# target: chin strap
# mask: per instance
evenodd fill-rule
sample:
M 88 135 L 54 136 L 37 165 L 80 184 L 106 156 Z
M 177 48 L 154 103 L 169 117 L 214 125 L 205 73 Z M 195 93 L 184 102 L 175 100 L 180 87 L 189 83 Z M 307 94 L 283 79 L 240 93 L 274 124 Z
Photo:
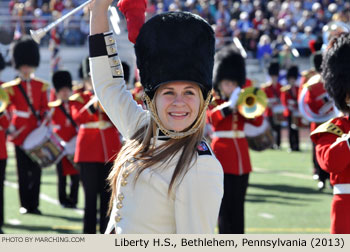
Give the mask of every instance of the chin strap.
M 210 102 L 212 96 L 211 91 L 208 94 L 206 99 L 203 105 L 195 122 L 191 128 L 185 131 L 179 132 L 175 131 L 171 131 L 165 128 L 162 123 L 158 116 L 154 101 L 150 99 L 148 95 L 144 92 L 144 100 L 145 100 L 150 111 L 153 119 L 156 123 L 160 130 L 167 136 L 173 139 L 180 139 L 188 136 L 193 134 L 198 131 L 198 130 L 201 126 L 201 124 L 202 120 L 205 115 L 206 110 Z

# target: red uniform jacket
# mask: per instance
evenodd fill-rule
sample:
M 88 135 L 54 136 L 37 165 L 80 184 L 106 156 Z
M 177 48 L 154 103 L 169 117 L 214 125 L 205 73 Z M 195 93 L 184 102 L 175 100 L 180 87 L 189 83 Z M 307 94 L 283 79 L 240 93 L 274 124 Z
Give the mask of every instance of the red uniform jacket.
M 330 181 L 335 190 L 337 184 L 350 184 L 350 141 L 348 136 L 350 129 L 350 118 L 348 117 L 341 117 L 335 118 L 319 126 L 316 130 L 312 132 L 311 137 L 312 141 L 316 144 L 316 156 L 321 168 L 330 173 Z M 344 194 L 335 194 L 333 198 L 331 212 L 331 233 L 335 233 L 350 234 L 350 193 Z M 340 137 L 344 134 L 348 134 L 344 137 Z
M 209 110 L 207 114 L 208 116 L 208 121 L 212 126 L 213 136 L 211 146 L 216 156 L 223 167 L 225 174 L 243 175 L 251 172 L 252 170 L 249 154 L 248 144 L 244 135 L 244 125 L 246 122 L 254 125 L 255 126 L 260 126 L 263 121 L 263 117 L 258 117 L 255 119 L 247 119 L 245 118 L 235 110 L 233 111 L 225 104 L 223 100 L 215 100 L 216 104 L 219 105 Z M 223 134 L 232 134 L 233 137 L 221 137 Z
M 57 134 L 60 138 L 66 142 L 69 142 L 73 137 L 77 135 L 77 130 L 71 122 L 64 113 L 61 108 L 64 108 L 72 117 L 72 106 L 75 101 L 70 101 L 62 102 L 61 100 L 57 100 L 49 103 L 49 107 L 51 108 L 51 124 L 53 127 L 53 132 Z M 65 156 L 62 160 L 63 175 L 69 175 L 78 174 L 78 172 L 73 166 L 69 160 Z
M 90 109 L 86 109 L 84 106 L 90 99 L 93 95 L 88 90 L 83 93 L 81 94 L 78 93 L 73 95 L 69 100 L 74 100 L 72 107 L 72 115 L 74 120 L 79 126 L 79 130 L 77 138 L 76 149 L 74 160 L 76 162 L 102 162 L 100 163 L 113 162 L 121 147 L 119 133 L 107 116 L 98 105 L 96 112 Z
M 37 128 L 39 123 L 37 119 L 33 114 L 29 106 L 19 88 L 19 85 L 22 85 L 25 91 L 35 110 L 40 116 L 43 120 L 45 114 L 48 110 L 47 93 L 48 84 L 38 79 L 33 78 L 28 81 L 22 80 L 18 78 L 14 80 L 3 84 L 3 87 L 9 95 L 10 103 L 8 108 L 12 115 L 11 122 L 11 127 L 14 126 L 18 134 L 13 134 L 13 138 L 10 139 L 14 144 L 18 146 L 22 145 L 27 136 L 35 129 Z
M 273 107 L 281 104 L 281 90 L 280 90 L 282 86 L 279 82 L 275 85 L 271 83 L 267 83 L 269 84 L 262 85 L 261 87 L 264 92 L 265 92 L 268 99 L 268 106 L 265 112 L 265 115 L 270 117 L 271 116 L 273 115 L 272 109 Z
M 283 105 L 285 108 L 283 112 L 283 114 L 286 118 L 294 113 L 298 112 L 298 102 L 297 104 L 298 98 L 298 89 L 300 89 L 296 86 L 295 86 L 288 85 L 281 88 L 281 101 Z
M 5 132 L 9 125 L 9 120 L 6 111 L 1 114 L 0 115 L 0 160 L 8 159 L 7 158 L 6 141 L 6 137 Z

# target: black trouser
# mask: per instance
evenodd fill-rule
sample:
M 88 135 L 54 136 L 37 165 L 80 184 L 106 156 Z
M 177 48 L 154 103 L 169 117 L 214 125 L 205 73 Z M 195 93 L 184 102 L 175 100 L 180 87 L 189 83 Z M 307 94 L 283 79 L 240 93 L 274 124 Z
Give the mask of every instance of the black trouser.
M 248 185 L 249 174 L 240 175 L 224 174 L 224 194 L 221 205 L 219 217 L 219 234 L 244 234 L 244 205 L 245 197 Z
M 4 223 L 4 186 L 5 174 L 6 162 L 7 160 L 5 158 L 4 160 L 0 160 L 0 230 Z
M 297 125 L 293 125 L 292 118 L 291 114 L 289 117 L 288 115 L 288 122 L 289 140 L 291 150 L 295 151 L 299 151 L 299 132 L 298 127 Z
M 58 179 L 58 195 L 60 204 L 64 205 L 71 204 L 76 205 L 78 201 L 79 178 L 79 174 L 65 176 L 63 173 L 62 161 L 61 161 L 57 164 L 56 168 Z M 70 193 L 68 198 L 67 196 L 66 190 L 67 182 L 67 177 L 70 176 Z
M 277 124 L 275 124 L 275 123 L 272 116 L 271 116 L 269 117 L 268 118 L 269 122 L 273 132 L 275 143 L 278 147 L 280 147 L 281 141 L 281 125 Z
M 37 163 L 32 161 L 20 147 L 16 146 L 15 149 L 16 154 L 17 168 L 19 187 L 19 193 L 21 206 L 25 208 L 30 211 L 37 209 L 39 205 L 39 200 L 41 177 L 41 168 Z
M 108 184 L 107 178 L 112 167 L 114 163 L 79 163 L 80 169 L 80 175 L 84 190 L 85 205 L 84 210 L 84 225 L 83 232 L 88 234 L 92 234 L 96 233 L 97 211 L 97 200 L 98 194 L 100 197 L 100 233 L 104 233 L 108 223 L 108 218 L 107 214 L 109 202 L 111 195 Z
M 317 160 L 316 155 L 316 145 L 313 143 L 312 155 L 313 161 L 314 166 L 316 174 L 319 176 L 318 180 L 324 182 L 324 184 L 326 180 L 329 179 L 330 176 L 328 172 L 324 171 L 320 166 Z

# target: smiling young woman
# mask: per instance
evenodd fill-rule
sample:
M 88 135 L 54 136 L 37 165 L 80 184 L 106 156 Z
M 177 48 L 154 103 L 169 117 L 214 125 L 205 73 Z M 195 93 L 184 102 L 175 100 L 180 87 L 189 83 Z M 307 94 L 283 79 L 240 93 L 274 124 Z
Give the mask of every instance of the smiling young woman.
M 131 94 L 126 88 L 113 34 L 108 31 L 107 9 L 112 0 L 100 0 L 92 7 L 91 34 L 89 38 L 90 56 L 93 83 L 97 95 L 106 112 L 126 140 L 125 145 L 119 153 L 109 177 L 112 193 L 110 209 L 111 216 L 106 233 L 214 233 L 223 192 L 223 174 L 221 165 L 212 153 L 208 145 L 203 139 L 205 120 L 205 112 L 211 97 L 215 39 L 213 31 L 209 24 L 199 16 L 184 12 L 171 12 L 158 15 L 147 21 L 142 27 L 135 43 L 135 51 L 142 84 L 145 91 L 145 101 L 149 110 L 143 110 L 132 98 Z M 124 13 L 145 7 L 145 0 L 124 0 L 119 4 Z M 135 34 L 128 25 L 130 33 Z

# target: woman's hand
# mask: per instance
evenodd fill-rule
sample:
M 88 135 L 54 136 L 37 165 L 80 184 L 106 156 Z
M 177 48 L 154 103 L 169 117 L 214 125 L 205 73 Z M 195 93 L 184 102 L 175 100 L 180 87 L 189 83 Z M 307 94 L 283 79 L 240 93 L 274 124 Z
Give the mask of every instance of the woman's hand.
M 108 12 L 108 8 L 110 4 L 111 4 L 113 0 L 93 0 L 90 4 L 89 8 L 90 8 L 91 12 L 90 19 L 90 35 L 92 35 L 109 31 Z

